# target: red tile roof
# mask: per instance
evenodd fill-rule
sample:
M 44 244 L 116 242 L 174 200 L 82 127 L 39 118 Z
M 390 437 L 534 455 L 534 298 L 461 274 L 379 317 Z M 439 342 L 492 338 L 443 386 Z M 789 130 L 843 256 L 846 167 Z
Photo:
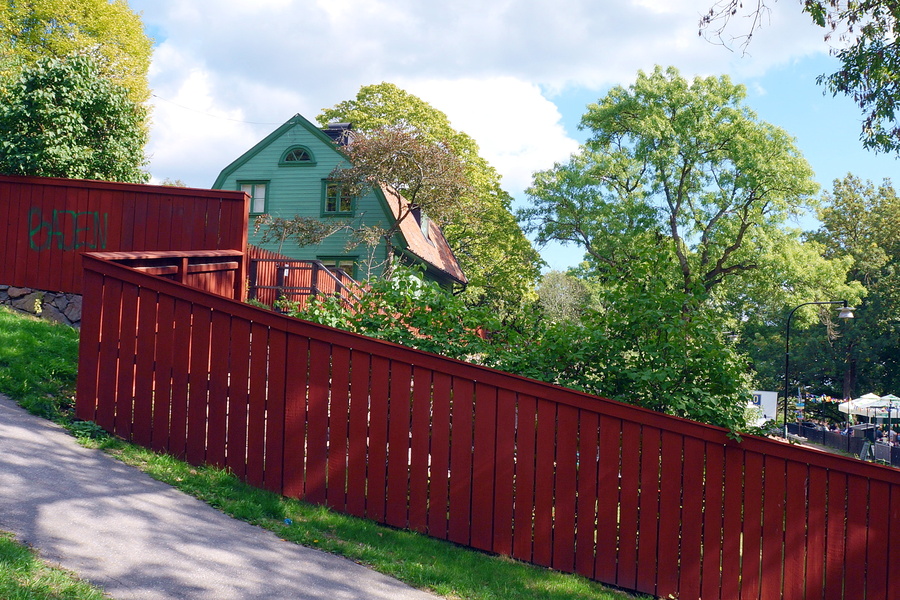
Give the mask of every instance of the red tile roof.
M 460 283 L 465 285 L 468 281 L 439 226 L 432 221 L 429 225 L 429 238 L 425 237 L 418 222 L 413 214 L 409 214 L 400 222 L 400 231 L 406 242 L 408 251 L 420 258 L 434 268 Z M 389 186 L 382 184 L 381 189 L 395 219 L 401 214 L 401 207 L 405 213 L 409 205 L 408 201 Z

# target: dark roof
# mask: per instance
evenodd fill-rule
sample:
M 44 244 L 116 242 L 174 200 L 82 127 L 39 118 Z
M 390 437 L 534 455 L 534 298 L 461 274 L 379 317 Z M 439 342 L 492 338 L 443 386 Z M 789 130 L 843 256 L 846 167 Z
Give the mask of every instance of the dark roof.
M 346 145 L 349 131 L 352 130 L 352 123 L 329 123 L 322 131 L 334 141 L 337 145 Z

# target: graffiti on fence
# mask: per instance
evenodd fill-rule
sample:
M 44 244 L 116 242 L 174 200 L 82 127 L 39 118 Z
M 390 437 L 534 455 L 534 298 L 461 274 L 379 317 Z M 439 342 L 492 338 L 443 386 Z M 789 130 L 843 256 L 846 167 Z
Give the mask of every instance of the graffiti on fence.
M 101 250 L 106 249 L 108 233 L 108 213 L 93 211 L 54 210 L 46 215 L 40 207 L 32 207 L 29 212 L 29 241 L 31 250 L 42 251 L 54 247 L 59 250 L 76 250 L 80 249 Z

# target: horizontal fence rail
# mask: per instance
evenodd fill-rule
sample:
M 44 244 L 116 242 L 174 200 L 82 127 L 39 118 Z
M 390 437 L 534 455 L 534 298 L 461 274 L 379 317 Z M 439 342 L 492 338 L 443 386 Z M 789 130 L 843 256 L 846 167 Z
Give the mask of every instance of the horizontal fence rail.
M 246 250 L 247 241 L 248 199 L 243 192 L 184 188 L 49 178 L 0 176 L 0 244 L 0 282 L 14 286 L 80 294 L 82 277 L 80 254 L 87 251 Z M 245 277 L 242 263 L 239 281 Z
M 188 460 L 225 467 L 252 484 L 357 516 L 649 594 L 682 599 L 888 599 L 897 597 L 900 527 L 900 475 L 895 470 L 751 436 L 737 443 L 723 430 L 278 315 L 137 271 L 85 254 L 85 290 L 76 414 L 126 439 Z

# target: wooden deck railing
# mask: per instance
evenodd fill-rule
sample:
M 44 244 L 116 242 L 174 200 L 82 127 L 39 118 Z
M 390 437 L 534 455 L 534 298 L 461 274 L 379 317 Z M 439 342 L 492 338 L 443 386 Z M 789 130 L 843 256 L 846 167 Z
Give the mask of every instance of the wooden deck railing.
M 303 306 L 309 298 L 320 296 L 332 296 L 340 299 L 344 305 L 351 308 L 358 303 L 363 290 L 359 284 L 343 270 L 326 267 L 321 261 L 292 259 L 251 245 L 248 250 L 248 297 L 272 307 L 280 298 Z
M 125 438 L 191 461 L 226 467 L 250 483 L 354 515 L 646 593 L 683 600 L 786 599 L 888 600 L 900 590 L 900 473 L 892 469 L 751 436 L 737 443 L 724 430 L 274 314 L 90 255 L 85 255 L 84 311 L 76 413 Z

